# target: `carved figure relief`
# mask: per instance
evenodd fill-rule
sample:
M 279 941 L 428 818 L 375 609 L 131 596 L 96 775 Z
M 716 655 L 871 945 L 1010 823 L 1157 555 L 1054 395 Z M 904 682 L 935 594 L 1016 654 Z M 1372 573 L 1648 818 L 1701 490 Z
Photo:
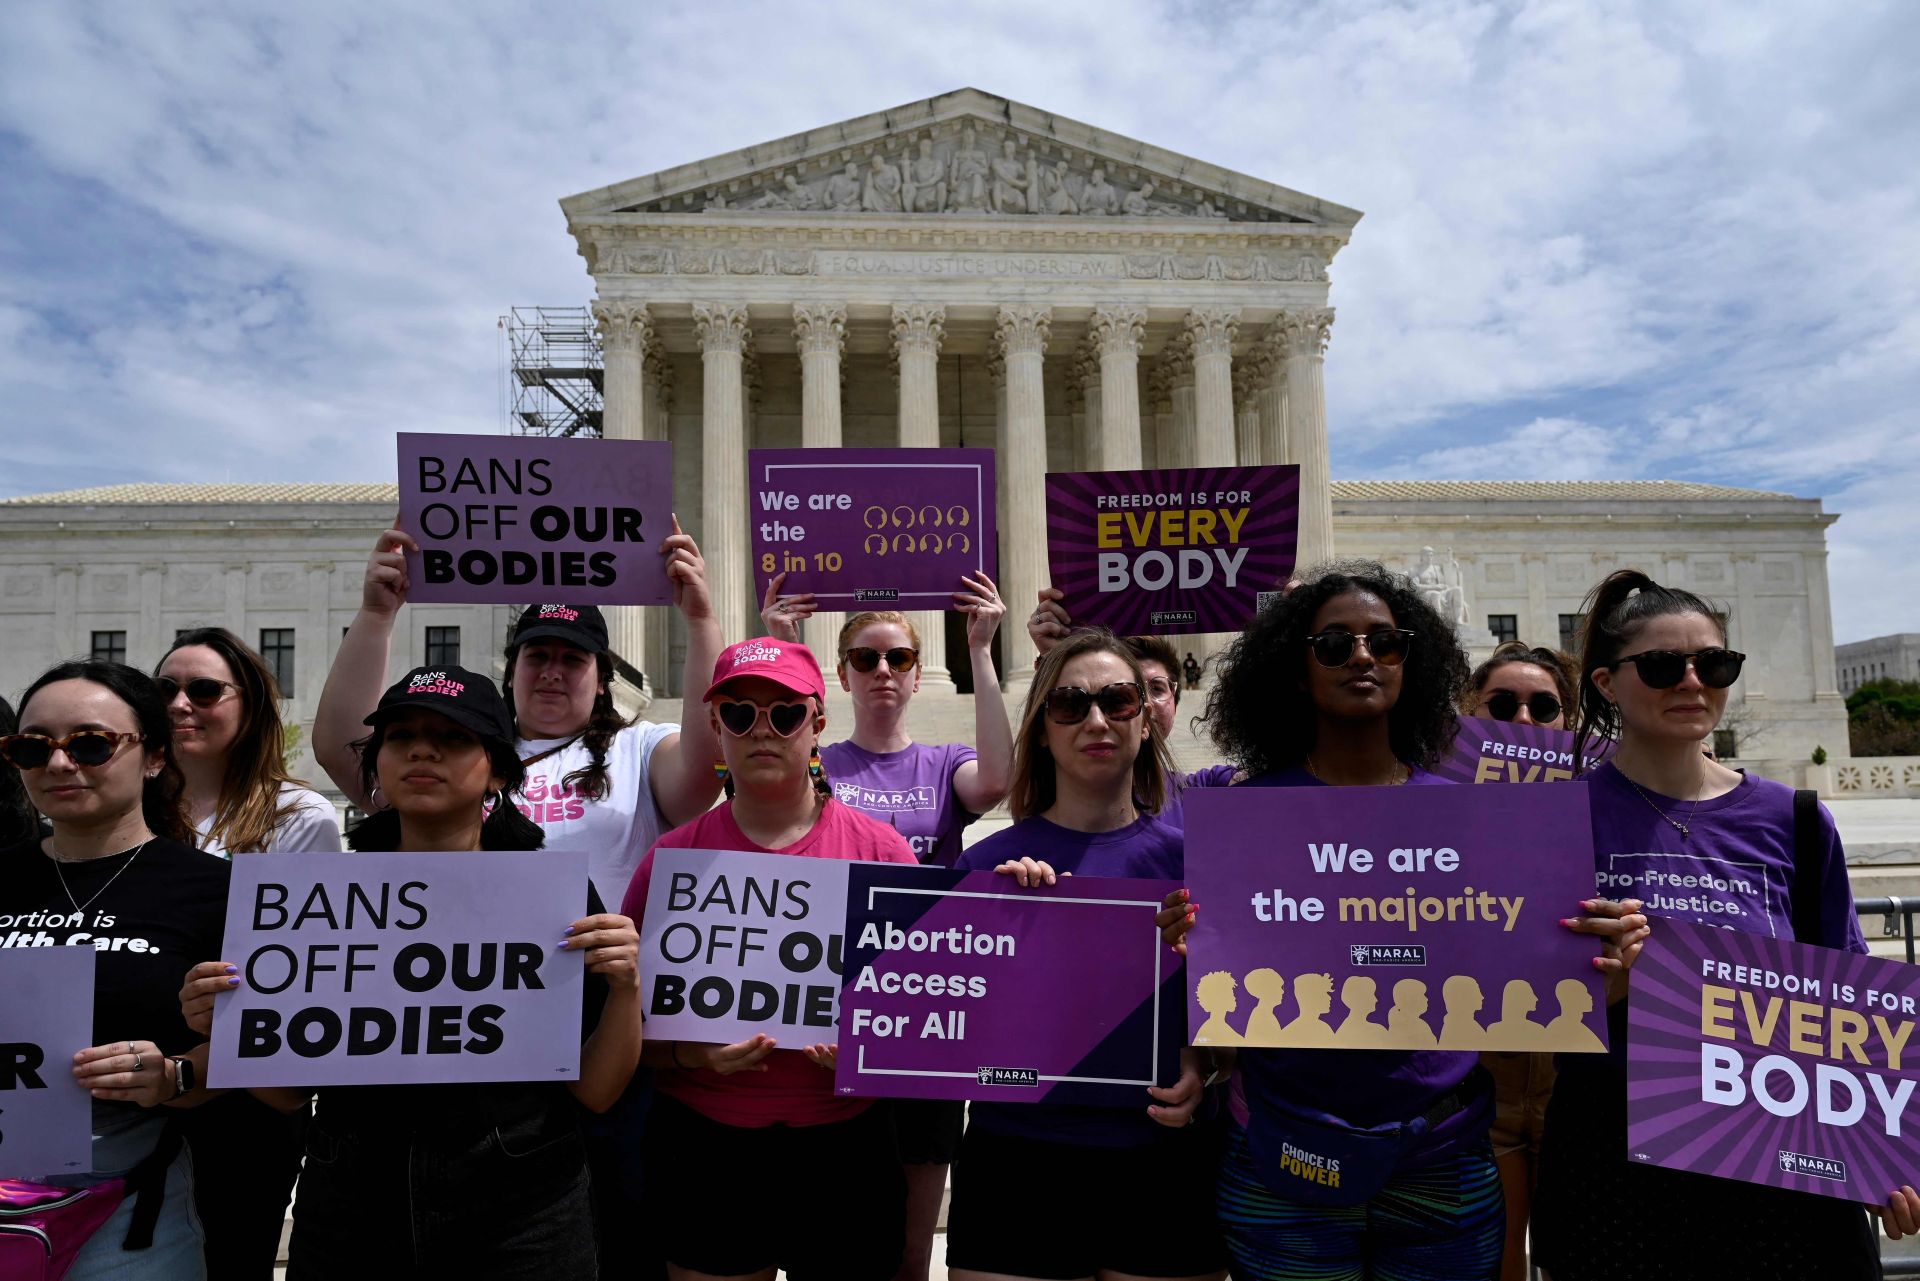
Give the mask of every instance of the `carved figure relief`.
M 809 210 L 817 207 L 818 199 L 813 192 L 801 184 L 792 171 L 781 174 L 781 187 L 769 190 L 759 198 L 741 207 L 748 209 Z
M 858 212 L 861 207 L 862 186 L 857 162 L 849 160 L 841 173 L 827 179 L 824 194 L 826 207 L 835 211 Z
M 874 152 L 862 190 L 861 209 L 871 212 L 903 212 L 902 190 L 903 180 L 899 169 L 878 152 Z
M 992 162 L 991 210 L 996 213 L 1007 214 L 1029 212 L 1029 194 L 1035 183 L 1034 160 L 1030 150 L 1025 161 L 1018 158 L 1015 140 L 1007 139 L 1003 143 L 1001 156 Z
M 951 210 L 963 212 L 984 211 L 987 207 L 987 183 L 990 167 L 986 153 L 976 146 L 976 133 L 971 127 L 963 128 L 960 143 L 951 157 L 948 185 Z
M 1043 212 L 1054 215 L 1066 215 L 1078 212 L 1078 204 L 1069 186 L 1069 163 L 1061 160 L 1050 170 L 1041 170 L 1039 174 L 1041 182 L 1041 202 Z
M 1115 213 L 1120 205 L 1119 193 L 1107 180 L 1104 168 L 1095 167 L 1081 196 L 1081 212 L 1088 215 L 1107 215 Z
M 904 202 L 908 211 L 926 213 L 944 210 L 948 190 L 945 167 L 934 154 L 932 139 L 923 137 L 919 142 L 916 156 L 906 166 L 904 190 Z

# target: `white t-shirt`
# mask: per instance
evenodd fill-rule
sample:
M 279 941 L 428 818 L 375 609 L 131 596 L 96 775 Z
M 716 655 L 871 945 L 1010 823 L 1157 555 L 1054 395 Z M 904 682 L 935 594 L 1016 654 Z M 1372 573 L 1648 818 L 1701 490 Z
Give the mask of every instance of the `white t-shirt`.
M 280 797 L 283 807 L 290 796 L 296 803 L 296 808 L 271 831 L 266 848 L 270 852 L 340 852 L 343 848 L 338 815 L 332 802 L 318 792 L 289 783 L 281 785 Z M 230 857 L 223 845 L 210 835 L 215 816 L 210 815 L 196 826 L 201 849 L 224 859 Z
M 606 752 L 608 788 L 601 800 L 590 800 L 561 781 L 568 775 L 591 765 L 591 755 L 580 740 L 530 765 L 517 805 L 521 812 L 544 829 L 547 849 L 584 849 L 589 852 L 591 881 L 605 904 L 620 904 L 643 856 L 662 832 L 661 819 L 651 792 L 650 759 L 662 740 L 679 732 L 679 725 L 640 722 L 616 733 Z M 519 740 L 515 746 L 522 760 L 553 749 L 567 738 Z

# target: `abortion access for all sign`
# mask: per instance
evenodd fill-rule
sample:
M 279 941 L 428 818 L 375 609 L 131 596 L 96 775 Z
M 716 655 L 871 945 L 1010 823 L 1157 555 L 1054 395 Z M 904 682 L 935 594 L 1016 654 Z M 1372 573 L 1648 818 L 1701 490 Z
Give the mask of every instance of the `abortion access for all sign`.
M 1452 746 L 1434 768 L 1434 773 L 1458 783 L 1525 783 L 1567 781 L 1611 757 L 1614 741 L 1589 737 L 1584 754 L 1576 759 L 1574 731 L 1486 718 L 1461 716 Z
M 1920 1041 L 1913 1036 L 1920 1013 L 1920 970 L 1909 964 L 1665 918 L 1654 918 L 1652 936 L 1636 961 L 1628 1004 L 1628 1151 L 1635 1161 L 1866 1203 L 1883 1203 L 1896 1188 L 1920 1181 L 1920 1128 L 1910 1128 L 1913 1098 L 1920 1075 Z
M 1145 1106 L 1147 1086 L 1172 1083 L 1185 1037 L 1184 968 L 1160 940 L 1153 916 L 1177 881 L 1065 878 L 1052 887 L 1024 889 L 998 874 L 862 863 L 851 871 L 836 1089 L 846 1095 Z
M 833 1042 L 841 972 L 849 863 L 838 859 L 657 847 L 639 939 L 646 1026 L 649 1037 L 733 1044 L 761 1032 L 788 1049 Z
M 1188 940 L 1189 1016 L 1194 1045 L 1601 1052 L 1606 1046 L 1597 942 L 1558 924 L 1592 889 L 1594 864 L 1587 788 L 1410 786 L 1362 788 L 1240 786 L 1186 792 L 1187 882 L 1194 901 L 1205 905 Z
M 757 449 L 749 451 L 749 498 L 756 582 L 762 586 L 783 572 L 785 593 L 813 593 L 824 608 L 838 611 L 890 606 L 918 610 L 948 610 L 964 575 L 997 575 L 995 456 L 990 449 L 814 449 Z
M 578 1079 L 585 954 L 559 948 L 567 928 L 585 915 L 589 900 L 586 852 L 525 852 L 289 854 L 234 860 L 224 938 L 229 960 L 240 968 L 241 986 L 218 1000 L 213 1025 L 208 1084 L 221 1088 Z
M 0 1177 L 16 1179 L 91 1171 L 91 1097 L 72 1076 L 74 1054 L 92 1044 L 96 948 L 89 946 L 20 947 L 0 949 Z
M 414 537 L 421 551 L 407 554 L 410 600 L 421 603 L 516 603 L 560 599 L 577 604 L 642 605 L 671 603 L 672 591 L 659 544 L 672 533 L 672 445 L 665 442 L 401 433 L 397 437 L 401 528 Z
M 1077 625 L 1104 625 L 1119 634 L 1170 634 L 1238 630 L 1287 582 L 1295 564 L 1299 507 L 1299 467 L 1288 465 L 1047 474 L 1046 481 L 1048 556 L 1052 585 L 1063 592 L 1065 607 Z

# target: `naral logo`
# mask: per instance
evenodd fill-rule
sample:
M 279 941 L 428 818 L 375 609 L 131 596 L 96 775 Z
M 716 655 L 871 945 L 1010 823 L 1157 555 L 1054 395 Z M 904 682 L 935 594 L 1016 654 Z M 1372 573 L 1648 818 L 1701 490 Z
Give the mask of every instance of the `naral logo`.
M 1197 624 L 1197 612 L 1192 610 L 1164 610 L 1150 612 L 1150 625 L 1155 626 Z
M 1355 944 L 1350 946 L 1350 962 L 1356 966 L 1404 966 L 1425 967 L 1427 962 L 1425 945 L 1396 944 L 1391 945 Z
M 854 593 L 855 602 L 897 602 L 901 593 L 896 589 L 857 589 Z
M 1777 1153 L 1782 1173 L 1800 1175 L 1844 1183 L 1848 1177 L 1844 1161 L 1781 1150 Z
M 1037 1069 L 982 1067 L 977 1069 L 977 1083 L 981 1085 L 1035 1087 L 1040 1085 Z

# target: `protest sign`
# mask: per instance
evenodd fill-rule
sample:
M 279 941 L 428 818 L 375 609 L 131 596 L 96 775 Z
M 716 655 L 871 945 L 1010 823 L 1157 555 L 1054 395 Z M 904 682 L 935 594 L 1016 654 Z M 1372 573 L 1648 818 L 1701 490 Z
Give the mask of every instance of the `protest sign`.
M 749 496 L 756 584 L 762 587 L 776 574 L 787 573 L 783 592 L 814 594 L 822 607 L 833 611 L 884 608 L 946 610 L 954 593 L 963 590 L 962 575 L 998 575 L 994 451 L 987 449 L 755 449 L 749 451 Z
M 239 967 L 242 986 L 217 1000 L 212 1033 L 208 1084 L 221 1088 L 577 1079 L 583 1013 L 584 956 L 558 948 L 566 928 L 587 913 L 588 875 L 585 851 L 287 854 L 234 860 L 225 929 L 226 959 Z
M 1606 1035 L 1596 941 L 1558 924 L 1592 891 L 1594 863 L 1586 787 L 1279 787 L 1239 786 L 1186 792 L 1187 883 L 1194 901 L 1206 905 L 1188 939 L 1189 1015 L 1194 1045 L 1600 1052 Z
M 26 946 L 0 949 L 0 1177 L 25 1178 L 91 1171 L 91 1096 L 72 1076 L 74 1054 L 92 1045 L 96 948 L 89 946 Z
M 1654 918 L 1652 935 L 1634 965 L 1628 1008 L 1628 1150 L 1634 1161 L 1849 1200 L 1881 1204 L 1901 1185 L 1920 1183 L 1920 1128 L 1909 1124 L 1916 1084 L 1920 1082 L 1920 1041 L 1913 1036 L 1920 1010 L 1920 970 L 1909 964 L 1667 918 Z
M 416 538 L 421 552 L 407 554 L 409 599 L 417 603 L 519 603 L 557 599 L 576 604 L 643 605 L 671 603 L 672 591 L 659 544 L 672 533 L 672 445 L 665 442 L 401 433 L 397 437 L 401 528 Z
M 1299 502 L 1299 467 L 1288 465 L 1047 474 L 1045 483 L 1051 584 L 1063 592 L 1065 606 L 1076 625 L 1103 625 L 1120 634 L 1171 634 L 1239 630 L 1287 582 L 1295 564 Z
M 645 986 L 644 1016 L 649 1037 L 733 1044 L 761 1032 L 788 1049 L 833 1042 L 842 965 L 848 861 L 731 851 L 657 848 L 640 936 L 640 970 Z
M 1434 773 L 1458 783 L 1525 783 L 1566 781 L 1576 776 L 1575 735 L 1573 731 L 1485 718 L 1462 716 L 1451 748 L 1434 767 Z M 1580 770 L 1590 770 L 1612 756 L 1614 741 L 1589 737 Z
M 996 873 L 861 863 L 851 872 L 836 1090 L 843 1095 L 1146 1106 L 1145 1087 L 1173 1082 L 1185 1037 L 1184 966 L 1161 942 L 1153 917 L 1177 881 L 1067 877 L 1051 887 L 1025 889 Z

